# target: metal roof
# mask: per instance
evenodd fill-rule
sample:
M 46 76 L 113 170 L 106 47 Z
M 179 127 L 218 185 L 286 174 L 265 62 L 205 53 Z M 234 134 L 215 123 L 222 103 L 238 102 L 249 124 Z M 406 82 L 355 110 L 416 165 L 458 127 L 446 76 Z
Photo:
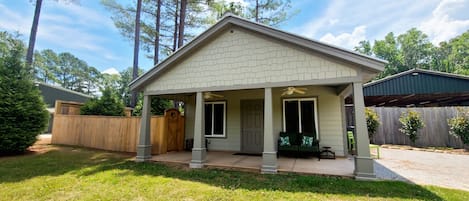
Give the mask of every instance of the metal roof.
M 419 69 L 413 69 L 369 83 L 364 85 L 364 96 L 400 95 L 419 94 L 450 93 L 460 93 L 469 92 L 469 77 L 458 75 L 434 71 Z
M 407 71 L 378 80 L 365 84 L 363 89 L 366 106 L 396 106 L 401 107 L 420 106 L 454 106 L 469 105 L 469 77 L 467 76 L 453 74 L 435 71 L 419 69 L 412 69 Z

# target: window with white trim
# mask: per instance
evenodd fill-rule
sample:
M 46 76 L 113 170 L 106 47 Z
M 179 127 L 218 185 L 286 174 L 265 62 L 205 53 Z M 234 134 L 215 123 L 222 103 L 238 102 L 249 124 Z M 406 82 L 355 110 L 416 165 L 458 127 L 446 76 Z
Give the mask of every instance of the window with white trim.
M 225 137 L 226 117 L 226 103 L 222 101 L 217 101 L 219 102 L 206 102 L 205 105 L 205 136 L 208 137 Z
M 296 98 L 294 99 L 283 99 L 283 131 L 286 132 L 311 133 L 315 133 L 318 140 L 318 132 L 317 109 L 317 98 Z

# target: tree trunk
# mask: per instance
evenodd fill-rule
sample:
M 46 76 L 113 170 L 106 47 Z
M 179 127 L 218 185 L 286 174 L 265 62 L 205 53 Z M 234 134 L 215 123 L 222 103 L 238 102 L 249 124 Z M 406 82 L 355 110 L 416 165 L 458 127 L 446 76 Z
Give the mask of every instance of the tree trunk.
M 175 8 L 174 19 L 174 25 L 173 42 L 173 52 L 175 52 L 177 48 L 178 31 L 178 13 L 179 7 L 178 0 L 175 0 L 176 10 Z
M 40 13 L 42 4 L 42 0 L 36 0 L 35 12 L 34 14 L 33 23 L 31 29 L 27 53 L 26 60 L 26 62 L 28 66 L 32 66 L 33 57 L 34 49 L 36 38 L 37 31 Z
M 139 50 L 140 26 L 140 18 L 141 10 L 142 0 L 138 0 L 137 3 L 137 7 L 135 23 L 135 32 L 134 51 L 133 69 L 132 76 L 132 80 L 136 79 L 138 76 L 138 62 Z M 132 91 L 132 95 L 130 107 L 135 107 L 137 100 L 137 93 L 136 91 Z
M 258 22 L 259 22 L 259 0 L 256 0 L 255 15 L 255 21 Z
M 180 15 L 179 29 L 178 38 L 178 48 L 182 47 L 184 42 L 184 30 L 185 22 L 186 10 L 187 0 L 181 0 Z
M 157 0 L 156 20 L 155 24 L 156 34 L 154 44 L 155 42 L 154 51 L 154 65 L 157 65 L 159 61 L 159 46 L 160 32 L 161 6 L 161 0 Z

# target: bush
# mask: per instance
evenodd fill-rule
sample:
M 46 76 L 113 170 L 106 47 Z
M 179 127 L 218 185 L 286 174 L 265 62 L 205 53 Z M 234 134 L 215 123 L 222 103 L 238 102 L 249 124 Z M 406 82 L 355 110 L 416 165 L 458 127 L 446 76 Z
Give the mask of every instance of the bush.
M 379 128 L 380 123 L 379 118 L 377 114 L 374 110 L 369 108 L 365 108 L 365 112 L 366 118 L 367 128 L 370 141 L 375 133 L 376 133 L 378 126 Z
M 80 109 L 80 114 L 85 115 L 94 115 L 115 116 L 125 116 L 125 111 L 124 113 L 125 108 L 123 102 L 119 97 L 110 87 L 106 87 L 102 92 L 102 96 L 98 99 L 94 98 L 86 102 Z
M 450 119 L 448 119 L 448 124 L 450 128 L 449 134 L 450 132 L 450 134 L 459 138 L 463 141 L 464 144 L 469 145 L 469 110 L 464 111 L 462 108 L 458 108 L 458 111 L 457 116 Z
M 23 43 L 5 32 L 0 32 L 0 154 L 14 154 L 24 152 L 30 146 L 36 142 L 36 136 L 45 130 L 48 120 L 49 115 L 44 102 L 40 94 L 39 90 L 34 84 L 32 77 L 32 72 L 31 68 L 27 67 L 21 59 L 24 57 L 24 47 Z
M 407 135 L 414 145 L 416 143 L 415 142 L 418 138 L 418 130 L 424 127 L 424 124 L 421 118 L 419 113 L 413 110 L 408 110 L 407 112 L 403 112 L 400 117 L 399 120 L 401 122 L 402 126 L 399 130 L 403 133 Z
M 173 102 L 169 100 L 162 98 L 154 96 L 155 97 L 151 97 L 151 111 L 152 115 L 163 115 L 166 109 L 173 108 Z M 133 113 L 134 116 L 141 116 L 141 114 L 143 106 L 143 97 L 139 97 L 139 99 L 136 106 L 135 107 Z

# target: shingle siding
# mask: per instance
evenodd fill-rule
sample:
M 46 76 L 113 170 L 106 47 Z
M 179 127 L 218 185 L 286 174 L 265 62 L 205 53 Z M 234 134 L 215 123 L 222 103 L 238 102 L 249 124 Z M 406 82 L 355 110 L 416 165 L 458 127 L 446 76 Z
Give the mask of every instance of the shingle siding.
M 357 76 L 357 71 L 353 68 L 344 64 L 332 61 L 325 57 L 308 51 L 293 47 L 287 44 L 271 40 L 258 34 L 253 33 L 237 27 L 232 27 L 233 33 L 228 30 L 220 35 L 200 49 L 171 68 L 150 84 L 145 89 L 145 91 L 199 88 L 268 83 L 320 79 L 351 77 Z

